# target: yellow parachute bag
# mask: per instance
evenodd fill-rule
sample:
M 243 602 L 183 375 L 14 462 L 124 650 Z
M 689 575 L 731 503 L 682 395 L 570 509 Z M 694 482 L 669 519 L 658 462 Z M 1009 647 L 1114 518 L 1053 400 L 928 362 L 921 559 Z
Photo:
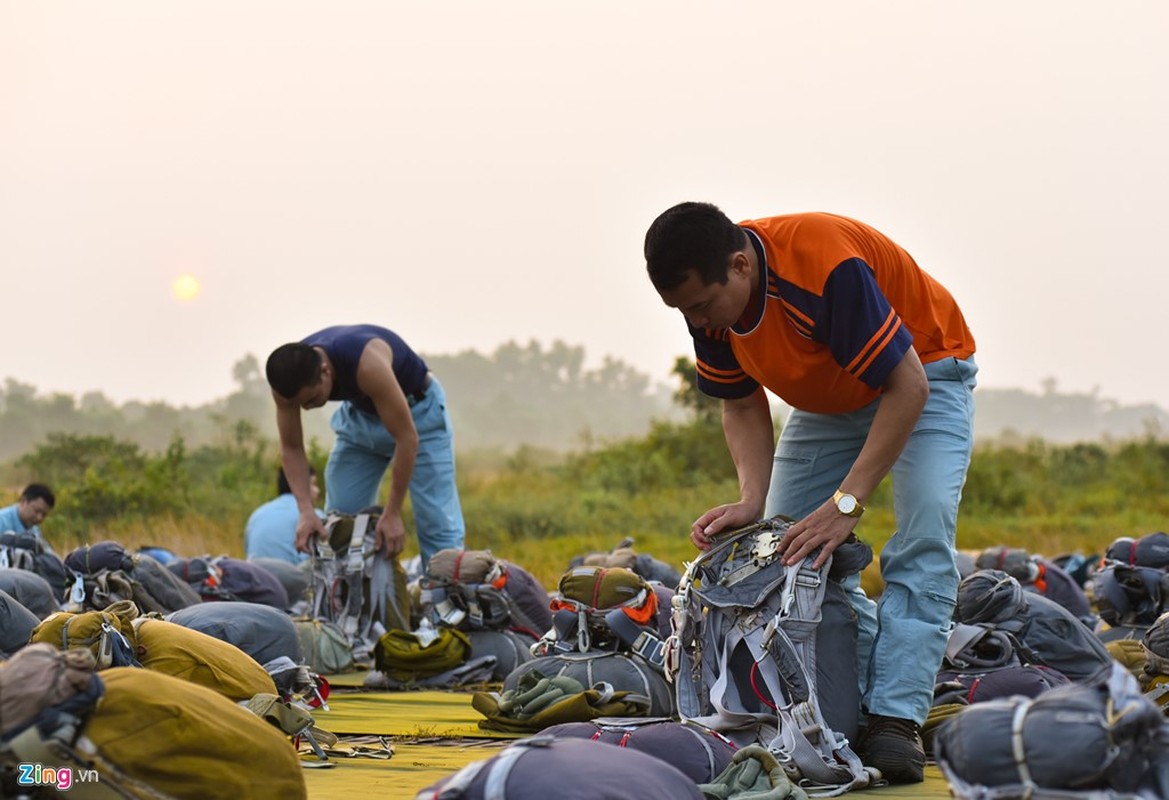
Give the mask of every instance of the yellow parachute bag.
M 213 690 L 233 701 L 247 700 L 257 694 L 276 694 L 277 690 L 271 677 L 251 656 L 232 644 L 184 626 L 158 619 L 137 619 L 134 623 L 139 661 L 145 668 L 185 680 Z
M 111 668 L 100 673 L 106 692 L 85 727 L 79 746 L 94 762 L 100 776 L 103 764 L 172 798 L 245 797 L 255 800 L 295 800 L 308 797 L 297 752 L 282 732 L 259 717 L 208 688 L 160 673 L 136 668 Z
M 75 648 L 87 649 L 94 655 L 97 669 L 101 670 L 115 666 L 137 666 L 135 632 L 132 624 L 139 611 L 132 601 L 121 601 L 108 606 L 105 610 L 75 613 L 62 611 L 47 616 L 30 634 L 30 643 L 47 643 L 63 651 Z

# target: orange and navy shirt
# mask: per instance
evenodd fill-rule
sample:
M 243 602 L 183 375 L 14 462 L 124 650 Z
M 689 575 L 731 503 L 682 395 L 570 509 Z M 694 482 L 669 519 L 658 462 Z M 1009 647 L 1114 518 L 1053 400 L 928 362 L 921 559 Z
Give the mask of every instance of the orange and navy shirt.
M 751 306 L 732 328 L 700 329 L 688 324 L 695 346 L 698 389 L 716 398 L 733 399 L 751 395 L 761 384 L 795 408 L 817 413 L 842 413 L 857 410 L 877 398 L 888 376 L 912 345 L 924 364 L 947 357 L 966 358 L 975 353 L 974 339 L 955 300 L 943 286 L 922 270 L 905 250 L 873 228 L 849 218 L 823 213 L 806 213 L 740 222 L 759 257 L 761 290 L 753 293 Z

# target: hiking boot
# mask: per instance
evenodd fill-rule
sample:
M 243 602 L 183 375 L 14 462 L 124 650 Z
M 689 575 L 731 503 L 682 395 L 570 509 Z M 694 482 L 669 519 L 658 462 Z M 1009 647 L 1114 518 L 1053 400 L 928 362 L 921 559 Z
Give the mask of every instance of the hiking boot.
M 861 757 L 865 765 L 878 769 L 886 780 L 895 784 L 917 783 L 924 780 L 925 753 L 920 735 L 920 726 L 911 720 L 872 714 L 869 718 L 867 729 L 860 744 Z

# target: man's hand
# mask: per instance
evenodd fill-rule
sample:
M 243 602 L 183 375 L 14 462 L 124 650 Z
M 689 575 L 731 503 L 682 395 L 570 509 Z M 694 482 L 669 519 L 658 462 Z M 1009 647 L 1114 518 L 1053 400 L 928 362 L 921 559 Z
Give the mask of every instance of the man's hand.
M 797 564 L 818 547 L 822 548 L 820 552 L 813 563 L 813 568 L 819 569 L 834 550 L 849 537 L 859 518 L 843 515 L 837 508 L 832 500 L 828 500 L 806 517 L 791 525 L 779 545 L 779 551 L 784 557 L 784 563 L 789 566 Z
M 376 526 L 375 547 L 388 558 L 396 557 L 403 551 L 406 533 L 404 525 L 400 514 L 391 513 L 387 510 L 379 518 Z
M 300 515 L 297 525 L 295 545 L 297 551 L 311 554 L 310 542 L 315 538 L 324 538 L 326 534 L 323 523 L 315 512 L 305 512 Z
M 758 521 L 760 512 L 756 505 L 740 501 L 733 504 L 724 504 L 707 511 L 696 520 L 692 526 L 690 537 L 695 546 L 702 550 L 708 550 L 711 545 L 710 536 L 725 530 L 735 529 Z

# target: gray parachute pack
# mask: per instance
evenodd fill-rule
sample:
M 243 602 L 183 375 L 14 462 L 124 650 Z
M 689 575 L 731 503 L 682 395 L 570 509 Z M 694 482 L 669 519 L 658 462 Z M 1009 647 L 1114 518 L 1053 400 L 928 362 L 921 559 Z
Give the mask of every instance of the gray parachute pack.
M 775 517 L 716 537 L 713 546 L 687 565 L 673 602 L 672 633 L 666 645 L 667 674 L 673 681 L 680 718 L 720 732 L 743 746 L 758 743 L 772 752 L 789 777 L 813 796 L 828 796 L 870 786 L 881 777 L 878 771 L 864 766 L 848 742 L 855 733 L 859 703 L 855 621 L 840 579 L 861 570 L 872 558 L 871 549 L 854 538 L 839 547 L 820 569 L 813 569 L 813 555 L 792 567 L 785 566 L 777 548 L 791 522 Z

